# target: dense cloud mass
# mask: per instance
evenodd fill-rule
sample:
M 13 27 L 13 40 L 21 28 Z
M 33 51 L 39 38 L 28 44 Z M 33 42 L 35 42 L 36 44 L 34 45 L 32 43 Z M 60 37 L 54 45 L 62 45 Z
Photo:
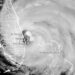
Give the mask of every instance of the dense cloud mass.
M 74 21 L 75 13 L 74 15 L 75 9 L 72 7 L 74 6 L 74 2 L 70 0 L 66 1 L 68 0 L 4 0 L 0 2 L 1 3 L 0 12 L 0 75 L 39 75 L 74 75 L 75 73 L 75 51 L 75 42 Z

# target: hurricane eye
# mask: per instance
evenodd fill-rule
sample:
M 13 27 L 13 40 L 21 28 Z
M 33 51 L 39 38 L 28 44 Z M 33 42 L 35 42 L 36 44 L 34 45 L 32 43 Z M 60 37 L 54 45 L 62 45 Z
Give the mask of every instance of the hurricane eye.
M 33 37 L 31 32 L 26 30 L 25 30 L 21 33 L 23 33 L 23 43 L 27 45 L 28 45 L 33 41 Z

